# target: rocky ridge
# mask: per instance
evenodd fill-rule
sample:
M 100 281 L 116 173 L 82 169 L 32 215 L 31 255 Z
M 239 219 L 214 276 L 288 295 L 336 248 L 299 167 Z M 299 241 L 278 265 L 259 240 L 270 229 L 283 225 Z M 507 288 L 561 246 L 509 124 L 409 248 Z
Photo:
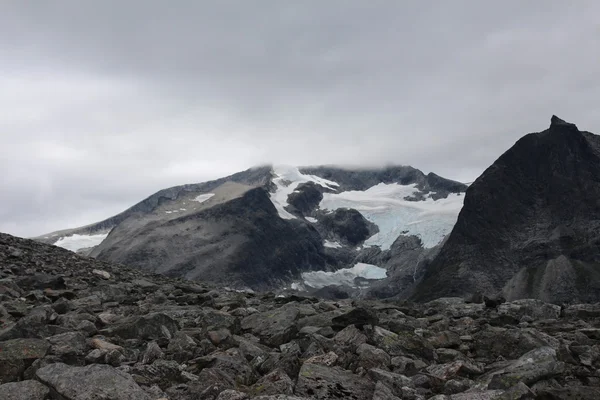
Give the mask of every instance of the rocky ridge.
M 245 399 L 278 400 L 324 399 L 415 400 L 600 399 L 600 304 L 581 304 L 562 307 L 532 299 L 509 302 L 468 303 L 458 298 L 445 298 L 423 304 L 352 300 L 328 301 L 315 298 L 229 290 L 148 273 L 86 258 L 56 247 L 0 234 L 0 398 L 9 400 L 82 399 L 140 400 Z

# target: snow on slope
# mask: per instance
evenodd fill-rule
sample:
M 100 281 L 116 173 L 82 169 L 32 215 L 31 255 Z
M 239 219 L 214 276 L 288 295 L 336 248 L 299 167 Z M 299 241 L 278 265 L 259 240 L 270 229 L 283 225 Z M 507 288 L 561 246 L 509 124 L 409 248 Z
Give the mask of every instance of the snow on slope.
M 353 208 L 360 212 L 366 219 L 376 224 L 379 228 L 379 232 L 371 237 L 365 242 L 366 246 L 374 245 L 379 246 L 384 250 L 389 249 L 395 239 L 402 234 L 420 236 L 424 247 L 429 248 L 439 244 L 452 229 L 456 221 L 464 200 L 464 194 L 456 194 L 452 193 L 445 199 L 434 200 L 429 198 L 423 201 L 408 201 L 403 199 L 418 192 L 416 185 L 385 184 L 381 183 L 363 191 L 349 191 L 338 193 L 324 193 L 320 206 L 323 210 L 334 210 L 340 208 Z
M 201 194 L 199 195 L 195 198 L 192 200 L 200 203 L 202 203 L 208 200 L 216 194 L 212 193 L 207 193 L 205 194 Z
M 98 245 L 108 236 L 108 232 L 104 233 L 92 235 L 84 235 L 74 234 L 70 236 L 60 238 L 54 245 L 76 252 L 78 250 L 86 248 L 93 247 Z
M 308 272 L 301 275 L 305 285 L 318 289 L 331 285 L 345 285 L 353 287 L 357 287 L 354 281 L 355 278 L 360 277 L 368 279 L 382 279 L 387 278 L 386 269 L 378 267 L 374 265 L 362 263 L 357 263 L 354 267 L 342 269 L 332 272 L 318 271 Z
M 303 175 L 296 167 L 286 166 L 273 166 L 273 172 L 275 176 L 273 182 L 276 186 L 276 191 L 270 194 L 270 197 L 278 212 L 280 217 L 284 219 L 295 219 L 296 217 L 284 209 L 288 205 L 287 200 L 289 195 L 295 191 L 300 184 L 308 182 L 313 182 L 327 188 L 334 189 L 340 185 L 335 182 L 312 175 Z
M 343 246 L 338 242 L 325 240 L 324 245 L 324 247 L 333 248 L 342 248 Z

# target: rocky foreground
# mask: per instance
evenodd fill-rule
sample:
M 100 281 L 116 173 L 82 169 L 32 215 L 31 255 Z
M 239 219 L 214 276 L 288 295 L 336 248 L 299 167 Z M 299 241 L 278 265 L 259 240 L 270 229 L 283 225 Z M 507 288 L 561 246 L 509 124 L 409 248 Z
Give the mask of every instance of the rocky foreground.
M 457 298 L 446 298 L 423 304 L 350 301 L 324 301 L 314 298 L 243 292 L 205 286 L 200 283 L 171 279 L 89 259 L 59 248 L 0 234 L 0 400 L 82 399 L 140 400 L 243 399 L 283 400 L 316 399 L 424 399 L 447 400 L 600 399 L 600 305 L 555 306 L 532 299 L 501 304 L 467 303 Z

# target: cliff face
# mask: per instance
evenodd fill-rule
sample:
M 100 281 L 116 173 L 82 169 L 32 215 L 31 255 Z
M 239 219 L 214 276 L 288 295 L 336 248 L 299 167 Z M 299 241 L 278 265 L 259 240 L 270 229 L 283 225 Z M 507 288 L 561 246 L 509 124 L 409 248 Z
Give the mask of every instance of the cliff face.
M 535 297 L 549 302 L 600 301 L 600 137 L 588 132 L 579 131 L 577 127 L 554 116 L 549 129 L 524 136 L 480 176 L 467 190 L 464 204 L 453 231 L 414 292 L 413 299 L 422 301 L 443 296 L 458 295 L 462 296 L 477 292 L 496 294 L 500 292 L 509 299 Z

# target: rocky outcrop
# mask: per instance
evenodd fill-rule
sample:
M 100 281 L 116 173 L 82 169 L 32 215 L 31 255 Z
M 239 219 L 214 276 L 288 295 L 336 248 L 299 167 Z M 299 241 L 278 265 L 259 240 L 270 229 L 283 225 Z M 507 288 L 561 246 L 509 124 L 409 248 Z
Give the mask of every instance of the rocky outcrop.
M 335 240 L 353 247 L 363 242 L 378 231 L 377 226 L 364 218 L 361 213 L 353 209 L 341 208 L 329 213 L 323 214 L 319 219 L 322 236 L 329 239 Z
M 600 300 L 600 204 L 597 200 L 600 195 L 600 137 L 588 132 L 581 131 L 574 125 L 553 117 L 550 128 L 542 132 L 526 135 L 489 167 L 467 190 L 464 205 L 452 232 L 415 291 L 414 300 L 425 301 L 441 296 L 466 296 L 478 291 L 491 296 L 500 293 L 507 299 L 534 298 L 552 302 L 591 302 Z
M 323 198 L 323 191 L 327 190 L 326 188 L 313 182 L 308 182 L 298 185 L 295 191 L 288 196 L 288 207 L 291 211 L 301 215 L 307 215 L 316 209 Z
M 0 398 L 10 400 L 87 399 L 210 400 L 255 399 L 265 400 L 354 399 L 470 400 L 475 399 L 597 399 L 600 392 L 600 305 L 573 305 L 562 308 L 536 300 L 520 300 L 489 308 L 483 303 L 466 303 L 462 298 L 444 298 L 428 303 L 328 300 L 293 295 L 287 296 L 231 290 L 148 273 L 86 258 L 59 248 L 0 234 Z

